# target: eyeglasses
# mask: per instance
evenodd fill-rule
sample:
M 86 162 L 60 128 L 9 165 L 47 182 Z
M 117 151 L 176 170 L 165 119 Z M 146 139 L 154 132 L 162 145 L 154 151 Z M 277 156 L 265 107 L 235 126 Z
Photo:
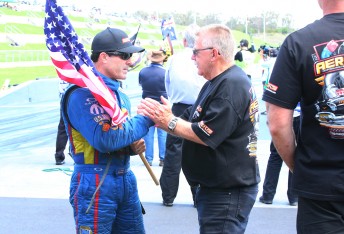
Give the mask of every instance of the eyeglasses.
M 194 56 L 196 56 L 200 51 L 207 50 L 211 50 L 215 48 L 211 47 L 206 47 L 208 48 L 198 49 L 193 49 L 192 51 Z
M 132 57 L 132 53 L 127 53 L 115 51 L 111 52 L 106 52 L 107 55 L 112 56 L 117 56 L 121 58 L 123 60 L 128 60 Z

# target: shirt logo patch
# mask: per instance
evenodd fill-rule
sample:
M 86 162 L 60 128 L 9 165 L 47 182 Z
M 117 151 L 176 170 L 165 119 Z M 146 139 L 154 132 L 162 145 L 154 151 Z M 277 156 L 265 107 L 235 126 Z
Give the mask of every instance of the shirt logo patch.
M 272 93 L 276 93 L 277 89 L 278 91 L 278 86 L 275 85 L 269 82 L 266 87 L 266 90 L 272 92 Z
M 205 125 L 203 121 L 202 121 L 198 123 L 199 128 L 205 133 L 209 136 L 213 133 L 213 130 L 211 129 L 206 125 Z
M 195 119 L 199 118 L 200 114 L 202 110 L 202 107 L 201 106 L 197 106 L 197 107 L 194 113 L 192 118 Z

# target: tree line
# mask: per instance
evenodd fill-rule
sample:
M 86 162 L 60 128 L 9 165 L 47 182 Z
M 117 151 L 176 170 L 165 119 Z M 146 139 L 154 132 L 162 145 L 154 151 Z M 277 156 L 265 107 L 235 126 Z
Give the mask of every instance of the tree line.
M 215 23 L 222 23 L 226 25 L 233 30 L 235 30 L 250 34 L 259 34 L 264 32 L 264 24 L 265 26 L 265 33 L 280 33 L 286 35 L 296 30 L 292 27 L 293 19 L 291 14 L 281 15 L 275 12 L 271 11 L 264 12 L 257 16 L 249 16 L 244 18 L 240 17 L 229 17 L 224 19 L 223 15 L 214 13 L 205 15 L 191 11 L 184 13 L 174 12 L 154 14 L 142 11 L 138 11 L 134 13 L 134 15 L 144 20 L 157 20 L 157 17 L 161 19 L 173 17 L 176 24 L 185 26 L 195 22 L 200 26 Z

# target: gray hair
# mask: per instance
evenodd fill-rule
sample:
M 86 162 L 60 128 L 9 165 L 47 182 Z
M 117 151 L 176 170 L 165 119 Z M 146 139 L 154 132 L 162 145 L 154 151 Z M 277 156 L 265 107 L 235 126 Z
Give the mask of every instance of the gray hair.
M 204 48 L 209 47 L 215 47 L 227 62 L 231 62 L 234 60 L 235 42 L 233 35 L 231 31 L 227 26 L 219 24 L 212 24 L 205 26 L 200 29 L 196 36 L 200 36 L 202 39 L 202 45 Z
M 195 40 L 196 34 L 200 28 L 197 24 L 191 24 L 185 29 L 184 34 L 184 39 L 185 39 L 187 43 L 187 47 L 192 48 L 194 47 Z

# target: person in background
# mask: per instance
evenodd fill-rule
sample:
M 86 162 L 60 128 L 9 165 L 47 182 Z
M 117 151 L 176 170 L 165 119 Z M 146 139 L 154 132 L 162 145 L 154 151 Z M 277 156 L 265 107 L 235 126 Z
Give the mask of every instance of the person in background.
M 60 117 L 58 126 L 56 139 L 55 156 L 55 161 L 56 165 L 63 165 L 65 162 L 65 156 L 64 151 L 66 147 L 68 141 L 68 137 L 66 131 L 64 123 L 62 116 L 61 107 L 60 109 Z M 61 99 L 66 89 L 68 88 L 69 84 L 68 82 L 61 80 L 59 82 L 59 94 Z
M 283 161 L 276 149 L 272 141 L 271 140 L 270 147 L 270 154 L 266 170 L 264 182 L 263 187 L 263 191 L 262 195 L 259 199 L 260 202 L 266 204 L 272 204 L 275 196 L 279 178 L 280 172 L 282 167 Z M 293 178 L 293 174 L 289 170 L 288 177 L 288 184 L 287 195 L 289 202 L 289 206 L 297 206 L 298 200 L 297 194 L 292 190 Z M 293 118 L 293 129 L 296 136 L 298 136 L 300 127 L 300 108 L 299 104 L 294 111 Z
M 252 73 L 252 68 L 254 61 L 254 55 L 255 49 L 253 44 L 249 49 L 249 43 L 247 39 L 242 39 L 240 42 L 240 49 L 235 55 L 234 59 L 237 65 L 243 69 L 245 71 L 249 78 L 251 78 L 253 71 Z
M 317 0 L 323 14 L 322 18 L 287 36 L 281 47 L 269 82 L 262 98 L 266 103 L 268 124 L 272 139 L 279 154 L 293 173 L 293 191 L 298 195 L 297 226 L 297 234 L 303 234 L 344 233 L 344 140 L 343 124 L 344 114 L 342 102 L 344 95 L 344 87 L 341 78 L 344 68 L 341 62 L 344 55 L 344 0 Z M 300 136 L 296 139 L 293 129 L 293 112 L 299 101 L 301 109 Z M 335 87 L 334 96 L 329 96 L 327 90 L 333 83 Z M 333 82 L 327 83 L 327 77 L 333 78 Z
M 69 200 L 73 208 L 76 228 L 76 233 L 100 233 L 104 234 L 117 233 L 145 233 L 142 213 L 143 211 L 139 198 L 136 178 L 130 167 L 130 156 L 142 153 L 146 150 L 143 138 L 154 123 L 148 118 L 141 115 L 136 115 L 126 119 L 126 121 L 116 126 L 111 126 L 111 118 L 94 97 L 88 88 L 79 88 L 73 86 L 66 91 L 62 100 L 63 116 L 70 141 L 70 151 L 75 164 L 71 179 Z M 105 85 L 111 89 L 117 98 L 119 108 L 130 115 L 131 105 L 128 96 L 122 92 L 119 81 L 125 80 L 130 66 L 132 53 L 145 51 L 142 47 L 133 46 L 127 34 L 121 30 L 109 27 L 95 35 L 91 45 L 91 58 L 100 77 L 104 81 Z
M 212 24 L 201 28 L 196 34 L 192 58 L 195 62 L 198 69 L 198 74 L 203 76 L 207 81 L 201 90 L 198 97 L 193 106 L 188 108 L 180 117 L 174 116 L 167 100 L 162 97 L 162 104 L 150 98 L 143 99 L 138 107 L 138 114 L 149 116 L 159 127 L 177 136 L 184 138 L 182 146 L 182 168 L 188 182 L 193 186 L 198 186 L 196 194 L 196 200 L 200 233 L 244 233 L 246 228 L 251 210 L 255 202 L 258 191 L 258 184 L 260 180 L 258 164 L 256 159 L 257 139 L 257 128 L 259 112 L 257 99 L 250 80 L 242 69 L 235 65 L 234 58 L 235 43 L 231 30 L 224 25 Z
M 172 105 L 172 113 L 176 116 L 180 116 L 188 108 L 193 105 L 200 91 L 206 80 L 202 76 L 198 75 L 197 68 L 193 60 L 191 60 L 192 54 L 192 49 L 194 46 L 196 30 L 199 30 L 199 26 L 195 24 L 191 24 L 184 30 L 183 41 L 184 49 L 178 53 L 170 57 L 166 65 L 165 84 L 167 94 Z M 176 198 L 179 186 L 179 182 L 181 169 L 182 145 L 182 138 L 168 133 L 166 143 L 166 151 L 163 169 L 160 178 L 160 185 L 162 193 L 163 205 L 170 207 L 173 206 L 174 199 Z M 197 187 L 191 187 L 192 195 L 195 207 L 196 205 L 194 198 Z
M 165 69 L 163 66 L 166 56 L 163 51 L 149 51 L 147 57 L 150 64 L 139 72 L 139 83 L 142 88 L 142 98 L 150 97 L 155 100 L 160 101 L 161 96 L 168 98 L 165 87 Z M 148 133 L 144 138 L 146 146 L 146 150 L 145 155 L 148 163 L 152 166 L 153 161 L 154 157 L 154 137 L 156 131 L 157 133 L 158 142 L 159 158 L 159 167 L 164 165 L 166 138 L 167 134 L 164 130 L 151 126 Z
M 268 46 L 264 46 L 263 48 L 259 48 L 258 50 L 260 54 L 261 60 L 262 61 L 261 66 L 263 68 L 262 73 L 262 78 L 263 92 L 266 87 L 270 78 L 278 53 L 278 48 L 272 48 Z M 266 111 L 264 111 L 260 113 L 263 115 L 266 115 Z

